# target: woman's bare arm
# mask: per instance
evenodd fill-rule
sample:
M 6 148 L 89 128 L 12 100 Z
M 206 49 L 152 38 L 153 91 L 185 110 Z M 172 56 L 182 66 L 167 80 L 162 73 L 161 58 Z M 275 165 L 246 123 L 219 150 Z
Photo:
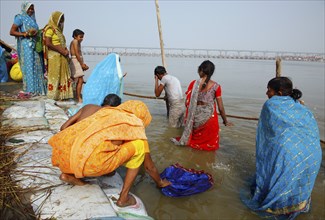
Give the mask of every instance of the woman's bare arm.
M 27 37 L 28 35 L 28 33 L 26 32 L 19 32 L 18 30 L 18 26 L 14 24 L 13 24 L 10 30 L 10 34 L 11 36 L 20 37 Z
M 155 166 L 155 165 L 151 158 L 150 153 L 146 153 L 145 156 L 144 162 L 144 166 L 146 171 L 151 177 L 154 180 L 158 187 L 162 188 L 167 186 L 171 184 L 170 182 L 165 179 L 161 179 L 157 169 Z
M 53 45 L 52 42 L 52 38 L 50 37 L 45 37 L 45 44 L 48 48 L 61 54 L 62 55 L 67 57 L 68 55 L 69 57 L 69 52 L 67 48 L 64 48 L 60 45 Z
M 70 126 L 76 123 L 80 117 L 82 109 L 80 109 L 76 114 L 71 117 L 62 125 L 60 129 L 61 131 Z
M 231 126 L 234 124 L 232 123 L 227 121 L 227 119 L 223 103 L 222 98 L 221 96 L 216 98 L 219 112 L 223 120 L 223 124 L 226 126 Z

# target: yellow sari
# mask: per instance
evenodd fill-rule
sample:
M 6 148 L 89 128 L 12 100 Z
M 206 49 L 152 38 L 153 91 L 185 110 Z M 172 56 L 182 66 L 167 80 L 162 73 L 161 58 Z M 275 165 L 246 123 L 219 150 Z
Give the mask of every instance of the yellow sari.
M 86 176 L 100 176 L 111 172 L 123 164 L 129 168 L 136 168 L 140 166 L 144 159 L 144 155 L 149 149 L 145 132 L 145 127 L 151 122 L 151 116 L 145 104 L 140 101 L 128 101 L 117 107 L 104 107 L 92 115 L 67 128 L 55 135 L 49 140 L 49 144 L 53 147 L 52 156 L 52 164 L 60 168 L 63 173 L 67 173 L 74 174 L 78 179 Z M 116 145 L 112 144 L 111 140 L 121 140 L 125 142 L 120 145 Z
M 70 80 L 71 72 L 70 74 L 69 62 L 68 58 L 64 56 L 57 52 L 50 49 L 44 44 L 44 51 L 45 65 L 47 69 L 48 75 L 48 90 L 47 97 L 51 99 L 58 100 L 62 100 L 66 99 L 73 98 L 73 89 L 72 84 Z M 59 26 L 59 22 L 64 13 L 56 11 L 52 13 L 48 23 L 44 28 L 44 36 L 52 39 L 52 45 L 59 45 L 64 48 L 66 48 L 66 42 L 65 38 L 63 34 L 63 27 L 62 30 Z

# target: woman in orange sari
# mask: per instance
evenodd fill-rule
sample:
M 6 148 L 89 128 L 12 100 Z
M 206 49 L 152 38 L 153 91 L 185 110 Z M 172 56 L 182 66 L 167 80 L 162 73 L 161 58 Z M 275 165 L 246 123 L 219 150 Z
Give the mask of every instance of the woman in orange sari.
M 149 125 L 151 118 L 150 112 L 145 104 L 140 101 L 130 100 L 116 107 L 104 106 L 91 115 L 67 127 L 49 140 L 49 143 L 52 147 L 52 165 L 59 167 L 62 173 L 59 179 L 74 185 L 84 185 L 85 183 L 79 178 L 101 176 L 112 172 L 120 166 L 123 165 L 128 168 L 121 193 L 117 203 L 118 206 L 122 206 L 135 205 L 136 201 L 129 192 L 133 182 L 137 175 L 141 165 L 144 164 L 146 170 L 160 188 L 171 184 L 167 181 L 161 179 L 157 170 L 151 158 L 145 130 L 145 126 Z M 79 111 L 82 111 L 90 105 L 86 105 Z
M 186 93 L 186 110 L 184 122 L 185 125 L 183 133 L 181 137 L 173 138 L 171 139 L 174 144 L 179 145 L 186 145 L 196 149 L 210 151 L 217 150 L 219 147 L 219 129 L 218 116 L 216 108 L 216 102 L 225 127 L 233 125 L 227 119 L 221 95 L 221 86 L 211 79 L 215 68 L 214 64 L 210 61 L 206 60 L 199 66 L 198 71 L 200 78 L 199 80 L 195 80 L 191 82 Z

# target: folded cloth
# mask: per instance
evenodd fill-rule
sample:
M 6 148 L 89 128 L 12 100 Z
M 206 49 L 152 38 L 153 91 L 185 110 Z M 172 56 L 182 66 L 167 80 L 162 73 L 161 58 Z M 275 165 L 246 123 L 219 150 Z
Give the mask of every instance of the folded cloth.
M 79 62 L 76 57 L 77 56 L 72 56 L 71 58 L 71 62 L 69 64 L 69 68 L 70 66 L 71 73 L 73 77 L 73 78 L 77 79 L 76 78 L 84 76 L 84 73 L 82 68 Z
M 181 165 L 177 163 L 170 166 L 165 169 L 160 175 L 161 179 L 166 179 L 172 183 L 168 186 L 160 189 L 165 196 L 172 197 L 180 197 L 187 196 L 200 193 L 205 191 L 209 189 L 213 186 L 214 182 L 212 176 L 208 173 L 207 173 L 202 170 L 199 171 L 194 169 L 188 169 L 181 166 Z

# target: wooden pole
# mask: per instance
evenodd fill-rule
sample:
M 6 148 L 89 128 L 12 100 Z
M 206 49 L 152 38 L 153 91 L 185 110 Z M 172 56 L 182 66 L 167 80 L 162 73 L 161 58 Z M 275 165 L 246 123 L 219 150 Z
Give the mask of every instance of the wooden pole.
M 155 0 L 156 8 L 157 19 L 158 27 L 160 42 L 161 54 L 162 60 L 162 64 L 166 69 L 165 55 L 164 51 L 164 47 L 162 31 L 161 23 L 160 18 L 160 13 L 159 9 L 158 0 Z
M 282 58 L 278 57 L 276 59 L 276 77 L 281 77 L 281 59 Z
M 157 19 L 158 27 L 160 42 L 161 53 L 162 61 L 162 65 L 166 68 L 167 68 L 165 60 L 165 56 L 164 47 L 162 31 L 160 16 L 159 6 L 158 4 L 158 0 L 155 0 L 156 9 Z M 167 117 L 169 117 L 169 105 L 168 98 L 169 97 L 165 96 L 166 105 L 167 113 Z
M 9 49 L 13 51 L 15 51 L 17 50 L 6 43 L 2 40 L 0 40 L 0 45 L 2 45 L 7 48 L 4 49 L 8 50 L 6 49 L 8 48 Z

